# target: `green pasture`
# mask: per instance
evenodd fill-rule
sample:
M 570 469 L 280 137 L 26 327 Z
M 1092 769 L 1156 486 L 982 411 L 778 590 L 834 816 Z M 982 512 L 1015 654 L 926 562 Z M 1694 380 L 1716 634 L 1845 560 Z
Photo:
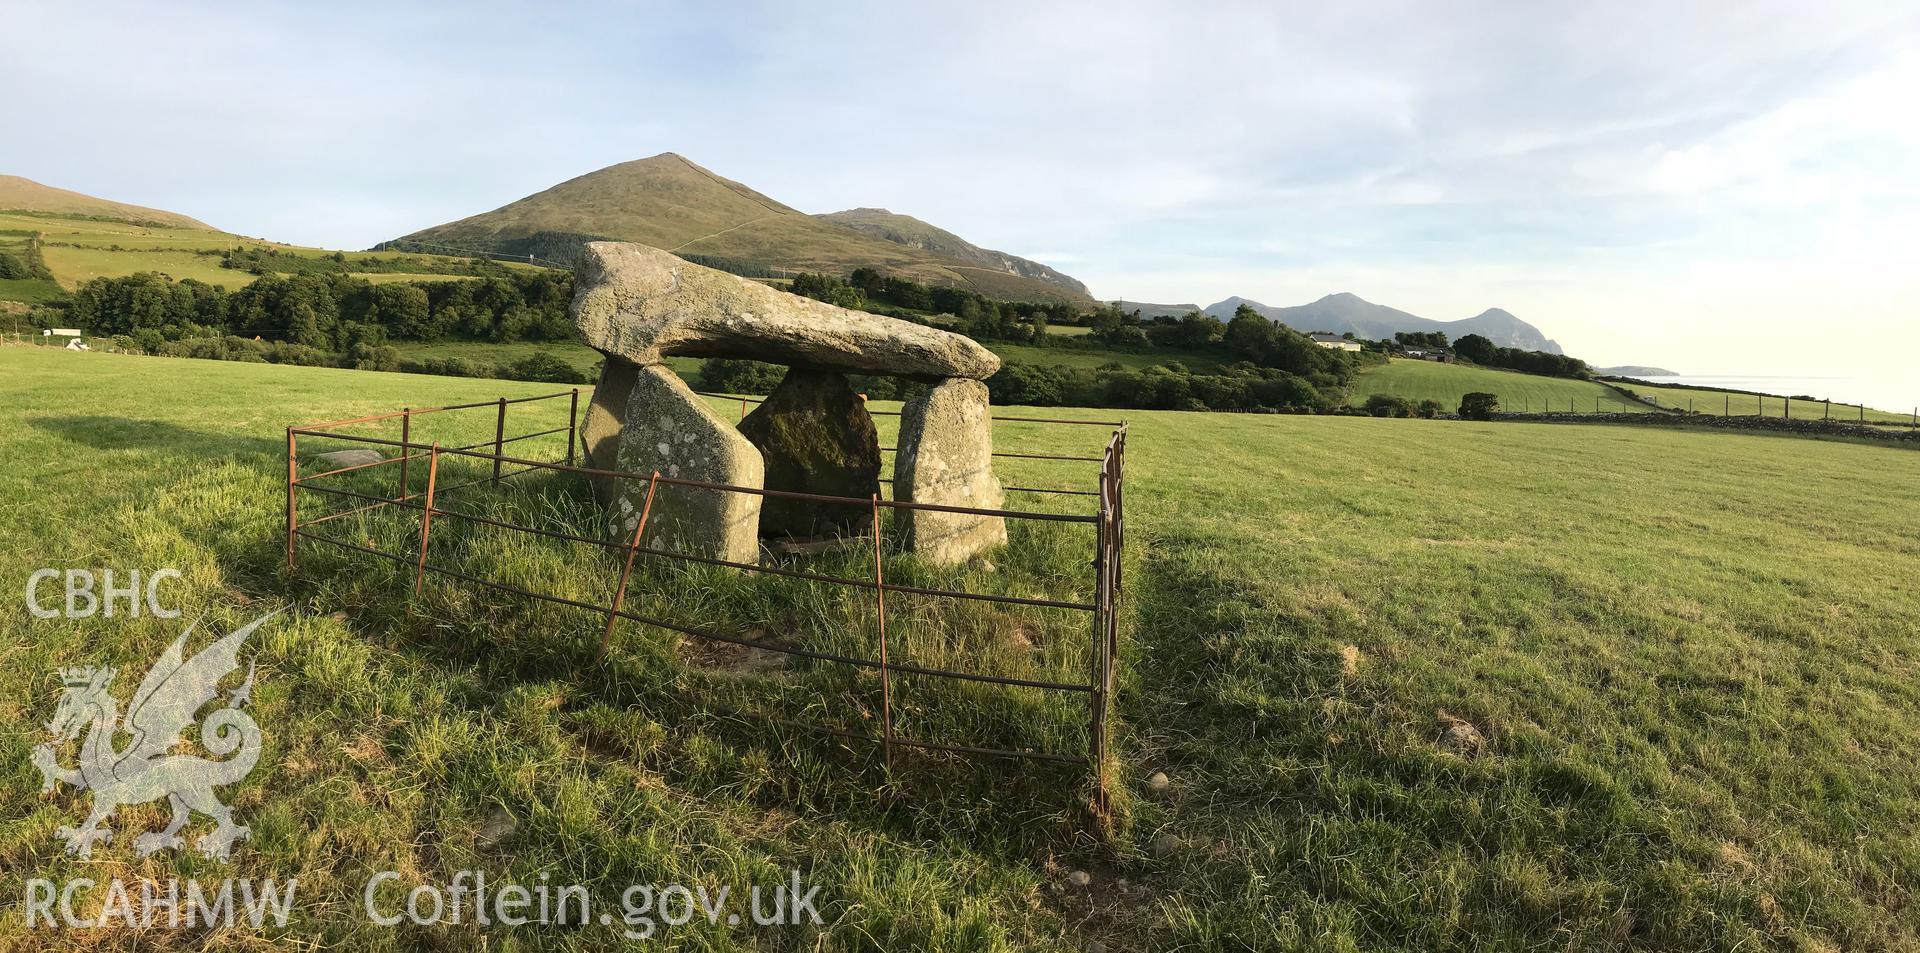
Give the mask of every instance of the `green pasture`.
M 578 882 L 609 903 L 630 883 L 766 884 L 797 868 L 821 890 L 822 926 L 777 931 L 698 921 L 654 940 L 667 949 L 752 950 L 1920 950 L 1920 606 L 1920 455 L 1905 449 L 1732 433 L 1456 421 L 1005 408 L 1001 414 L 1130 419 L 1126 575 L 1113 830 L 1103 837 L 1076 770 L 933 754 L 903 756 L 890 772 L 871 749 L 787 726 L 790 719 L 870 732 L 878 682 L 816 665 L 770 666 L 624 622 L 605 661 L 594 656 L 604 618 L 432 576 L 414 599 L 411 566 L 303 543 L 299 572 L 284 569 L 286 427 L 302 421 L 563 390 L 550 385 L 0 347 L 0 581 L 16 590 L 39 567 L 179 568 L 181 620 L 0 618 L 0 936 L 13 951 L 83 947 L 595 950 L 622 943 L 616 925 L 374 927 L 357 912 L 371 871 L 400 871 L 393 893 L 478 868 L 500 882 Z M 124 808 L 110 825 L 125 834 L 84 862 L 64 856 L 55 831 L 87 810 L 86 792 L 43 793 L 29 756 L 61 694 L 56 666 L 116 663 L 121 699 L 188 620 L 217 632 L 277 608 L 248 649 L 259 670 L 251 706 L 268 739 L 261 768 L 223 793 L 253 834 L 225 863 L 187 854 L 135 857 L 130 835 L 165 821 L 163 806 Z M 301 890 L 286 929 L 130 934 L 22 932 L 22 879 L 296 876 Z M 825 592 L 781 578 L 641 564 L 632 598 L 647 611 L 729 633 L 846 650 L 872 646 L 870 591 Z M 1071 675 L 1085 663 L 1083 621 L 1031 607 L 946 603 L 889 592 L 888 633 L 901 656 L 1038 676 Z M 902 726 L 944 740 L 1071 748 L 1085 736 L 1074 701 L 899 678 Z M 435 563 L 590 602 L 604 598 L 619 563 L 599 547 L 437 527 Z M 895 581 L 1069 600 L 1089 594 L 1082 526 L 1021 527 L 992 564 L 943 569 L 890 553 Z M 463 508 L 590 536 L 606 528 L 578 482 L 550 475 L 470 487 L 449 498 Z M 1097 454 L 1105 429 L 1001 422 L 995 445 L 1010 452 Z M 418 528 L 408 514 L 374 511 L 322 527 L 350 541 L 406 550 Z M 1092 489 L 1093 464 L 1004 458 L 1000 478 L 1010 485 Z M 490 436 L 491 413 L 422 419 L 417 437 L 449 444 Z M 563 422 L 562 404 L 512 405 L 509 432 Z M 870 551 L 819 557 L 811 566 L 855 576 L 871 570 Z M 1011 494 L 1010 506 L 1080 512 L 1087 498 Z M 516 444 L 531 458 L 564 455 L 564 436 Z M 342 479 L 387 489 L 390 464 Z M 486 473 L 449 459 L 448 487 Z M 302 496 L 309 518 L 350 506 Z
M 1641 412 L 1651 408 L 1622 397 L 1620 393 L 1598 383 L 1473 366 L 1394 358 L 1387 364 L 1362 368 L 1350 391 L 1349 405 L 1362 406 L 1370 395 L 1383 394 L 1403 397 L 1416 403 L 1428 399 L 1437 400 L 1450 412 L 1459 405 L 1461 397 L 1470 392 L 1490 392 L 1499 397 L 1503 411 L 1616 412 Z

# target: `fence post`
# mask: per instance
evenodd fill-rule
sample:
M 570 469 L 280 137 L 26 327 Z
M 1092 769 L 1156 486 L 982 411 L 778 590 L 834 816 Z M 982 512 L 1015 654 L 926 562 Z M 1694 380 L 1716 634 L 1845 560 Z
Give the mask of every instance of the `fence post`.
M 882 693 L 882 742 L 884 759 L 888 772 L 893 770 L 893 728 L 891 714 L 890 672 L 885 619 L 884 581 L 881 526 L 877 493 L 870 497 L 874 543 L 875 581 L 877 630 L 879 643 L 878 656 Z
M 429 463 L 429 472 L 422 513 L 421 534 L 414 590 L 416 599 L 422 591 L 427 559 L 437 480 L 437 469 L 439 448 L 437 442 L 430 448 Z
M 1099 476 L 1098 519 L 1095 524 L 1095 553 L 1094 566 L 1096 578 L 1094 637 L 1091 665 L 1089 756 L 1093 763 L 1096 785 L 1096 805 L 1103 818 L 1107 811 L 1108 783 L 1107 754 L 1107 724 L 1111 678 L 1111 656 L 1115 629 L 1112 623 L 1114 578 L 1109 556 L 1113 515 L 1113 475 L 1114 445 L 1110 440 Z
M 1827 399 L 1824 403 L 1823 412 L 1823 420 L 1827 419 L 1831 419 L 1831 400 Z
M 604 661 L 610 647 L 610 643 L 621 611 L 638 550 L 646 527 L 660 474 L 656 469 L 649 479 L 648 490 L 641 515 L 628 548 L 626 560 L 617 587 L 612 605 L 609 609 L 597 658 Z
M 566 461 L 568 466 L 574 466 L 576 458 L 575 454 L 578 414 L 578 407 L 579 389 L 576 387 L 571 390 L 569 417 L 568 440 L 568 445 Z
M 296 569 L 297 495 L 297 438 L 293 428 L 288 428 L 286 433 L 287 443 L 287 489 L 286 512 L 286 558 L 289 571 Z
M 1783 419 L 1791 419 L 1791 397 L 1783 397 Z
M 411 413 L 410 408 L 403 408 L 402 421 L 400 472 L 400 489 L 399 500 L 405 500 L 409 495 L 410 490 L 409 467 L 411 452 L 410 427 Z
M 501 462 L 500 457 L 503 451 L 504 433 L 504 427 L 507 406 L 506 398 L 500 397 L 498 403 L 498 407 L 493 455 L 492 482 L 497 484 L 501 477 Z

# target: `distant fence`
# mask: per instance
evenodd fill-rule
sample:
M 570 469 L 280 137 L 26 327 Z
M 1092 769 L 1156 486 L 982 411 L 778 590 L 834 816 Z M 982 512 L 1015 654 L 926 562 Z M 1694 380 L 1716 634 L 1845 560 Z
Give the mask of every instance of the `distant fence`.
M 709 642 L 739 646 L 879 673 L 881 685 L 880 734 L 851 732 L 816 723 L 800 726 L 880 746 L 890 766 L 897 747 L 1088 766 L 1103 821 L 1108 787 L 1109 713 L 1116 680 L 1125 532 L 1124 469 L 1127 425 L 1117 422 L 998 416 L 997 421 L 1114 428 L 1099 456 L 995 452 L 994 457 L 1099 463 L 1096 490 L 1007 486 L 1009 492 L 1096 497 L 1092 513 L 1054 513 L 916 503 L 872 497 L 860 499 L 723 484 L 581 466 L 579 389 L 552 394 L 402 411 L 286 428 L 285 558 L 289 572 L 298 571 L 299 542 L 306 541 L 389 560 L 411 570 L 416 598 L 429 573 L 516 596 L 589 611 L 605 619 L 599 650 L 604 656 L 621 619 Z M 1088 602 L 905 585 L 889 582 L 880 516 L 886 510 L 921 510 L 1092 526 L 1093 599 Z M 877 642 L 871 655 L 837 653 L 740 638 L 630 610 L 624 603 L 636 561 L 642 557 L 776 575 L 828 586 L 872 591 Z M 869 511 L 874 573 L 869 579 L 832 576 L 799 569 L 690 555 L 647 544 L 646 531 L 656 495 L 694 490 L 857 506 Z M 890 657 L 886 625 L 886 598 L 890 592 L 1082 612 L 1091 620 L 1085 681 L 1019 677 L 917 665 Z M 896 673 L 1087 697 L 1087 748 L 1080 752 L 1029 750 L 911 738 L 895 732 L 892 678 Z M 611 602 L 603 605 L 528 589 L 435 563 L 430 557 L 436 524 L 451 518 L 504 531 L 604 548 L 623 561 Z M 630 539 L 611 540 L 527 525 L 449 507 L 450 495 L 477 484 L 495 484 L 538 471 L 645 484 L 645 504 Z M 410 551 L 398 552 L 316 531 L 328 523 L 387 508 L 418 513 L 417 541 Z M 414 420 L 431 414 L 493 413 L 493 437 L 459 447 L 414 440 Z M 320 440 L 395 454 L 314 473 L 301 473 L 301 444 Z M 511 407 L 566 400 L 567 425 L 510 435 L 507 426 Z M 559 460 L 541 460 L 508 454 L 506 448 L 517 442 L 566 433 L 566 451 Z M 371 494 L 321 482 L 388 467 L 398 469 L 390 490 Z M 441 484 L 442 463 L 449 459 L 477 461 L 486 476 L 452 485 Z M 345 500 L 347 508 L 313 517 L 302 516 L 303 493 Z M 401 429 L 397 440 L 345 432 L 347 427 L 396 421 Z M 742 413 L 760 398 L 707 395 L 741 402 Z M 874 410 L 872 414 L 897 416 L 899 412 Z
M 1663 400 L 1657 395 L 1635 393 L 1627 398 L 1594 397 L 1590 403 L 1580 399 L 1503 401 L 1503 410 L 1522 413 L 1606 414 L 1653 410 L 1675 413 L 1736 417 L 1779 418 L 1793 420 L 1820 420 L 1876 426 L 1920 428 L 1920 407 L 1916 407 L 1909 418 L 1903 419 L 1877 412 L 1880 416 L 1869 418 L 1868 409 L 1862 405 L 1838 405 L 1829 400 L 1811 400 L 1780 396 L 1738 393 L 1717 394 L 1715 399 L 1689 398 L 1684 401 L 1669 399 Z

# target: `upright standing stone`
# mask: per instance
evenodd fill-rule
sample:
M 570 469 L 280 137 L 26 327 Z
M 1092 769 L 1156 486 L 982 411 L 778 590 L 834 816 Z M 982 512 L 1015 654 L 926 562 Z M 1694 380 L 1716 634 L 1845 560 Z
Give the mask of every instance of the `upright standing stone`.
M 616 438 L 600 442 L 602 457 L 611 443 L 613 469 L 640 475 L 640 479 L 596 478 L 596 492 L 614 512 L 624 538 L 629 538 L 641 514 L 649 485 L 645 477 L 658 470 L 663 476 L 755 488 L 762 486 L 763 466 L 760 452 L 725 419 L 717 414 L 668 369 L 658 365 L 634 367 Z M 661 484 L 656 492 L 645 536 L 647 545 L 692 555 L 749 563 L 758 559 L 758 533 L 761 499 L 758 495 Z M 617 386 L 627 377 L 611 359 L 603 379 Z M 595 446 L 589 441 L 590 460 Z
M 977 379 L 947 379 L 903 408 L 894 477 L 895 500 L 988 509 L 1002 508 L 1003 491 L 992 469 L 992 427 L 987 387 Z M 1004 517 L 900 509 L 907 548 L 935 564 L 954 564 L 1008 540 Z
M 639 368 L 627 360 L 609 356 L 604 363 L 599 381 L 594 389 L 581 426 L 583 457 L 588 468 L 612 470 L 618 469 L 617 446 L 625 418 L 626 405 L 631 395 Z
M 767 488 L 865 500 L 878 492 L 881 460 L 876 429 L 863 403 L 843 374 L 797 367 L 790 369 L 781 383 L 739 426 L 739 431 L 761 451 Z M 858 536 L 872 522 L 869 505 L 834 504 L 767 496 L 762 505 L 760 531 L 764 537 Z

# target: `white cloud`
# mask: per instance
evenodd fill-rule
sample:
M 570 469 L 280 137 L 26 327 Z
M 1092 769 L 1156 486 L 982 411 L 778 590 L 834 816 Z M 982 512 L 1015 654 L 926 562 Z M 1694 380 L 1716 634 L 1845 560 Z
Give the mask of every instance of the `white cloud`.
M 1770 3 L 1737 8 L 1652 2 L 1526 4 L 989 3 L 952 7 L 873 3 L 725 7 L 481 4 L 469 7 L 256 5 L 243 18 L 215 5 L 8 8 L 9 26 L 39 39 L 0 58 L 0 85 L 23 91 L 0 134 L 8 171 L 118 199 L 179 210 L 240 232 L 349 248 L 488 208 L 606 164 L 671 149 L 810 212 L 876 204 L 918 216 L 981 244 L 1067 266 L 1102 296 L 1205 302 L 1236 293 L 1287 304 L 1341 289 L 1437 318 L 1505 306 L 1589 357 L 1744 370 L 1845 357 L 1745 330 L 1830 323 L 1912 354 L 1920 293 L 1911 272 L 1920 197 L 1915 14 L 1871 3 Z

